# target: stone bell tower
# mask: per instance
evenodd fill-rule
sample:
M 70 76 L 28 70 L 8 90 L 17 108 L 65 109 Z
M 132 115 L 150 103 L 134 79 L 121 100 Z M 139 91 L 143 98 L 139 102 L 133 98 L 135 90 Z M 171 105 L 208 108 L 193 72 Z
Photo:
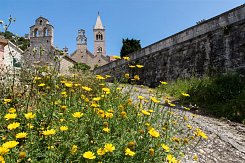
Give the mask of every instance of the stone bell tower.
M 88 62 L 87 53 L 87 37 L 85 35 L 85 30 L 82 29 L 78 30 L 78 35 L 76 39 L 77 43 L 77 50 L 80 54 L 79 56 L 82 58 L 74 58 L 78 61 L 83 63 L 87 63 Z
M 50 51 L 53 46 L 54 46 L 53 43 L 54 37 L 53 39 L 54 30 L 53 26 L 49 24 L 49 22 L 46 18 L 40 17 L 38 18 L 37 18 L 34 25 L 30 27 L 30 48 L 32 49 L 34 48 L 39 49 L 40 47 L 48 51 Z
M 102 55 L 106 56 L 106 52 L 105 41 L 106 37 L 105 36 L 105 29 L 102 23 L 99 13 L 98 14 L 97 18 L 96 23 L 93 30 L 94 34 L 94 55 Z

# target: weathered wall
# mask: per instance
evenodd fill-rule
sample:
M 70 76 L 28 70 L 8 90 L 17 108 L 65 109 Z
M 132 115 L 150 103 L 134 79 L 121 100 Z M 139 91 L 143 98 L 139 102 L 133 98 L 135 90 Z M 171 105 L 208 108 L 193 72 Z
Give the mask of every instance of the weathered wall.
M 128 64 L 123 60 L 112 62 L 95 70 L 95 74 L 110 74 L 115 77 L 119 78 L 126 72 L 131 72 L 135 74 L 139 74 L 141 78 L 141 84 L 152 86 L 156 86 L 161 80 L 165 81 L 174 80 L 178 78 L 186 78 L 192 76 L 212 75 L 235 71 L 245 75 L 245 5 L 241 5 L 241 6 L 224 13 L 178 33 L 144 48 L 142 50 L 129 55 L 132 63 L 136 63 L 144 65 L 144 68 L 134 72 L 134 70 L 128 68 Z

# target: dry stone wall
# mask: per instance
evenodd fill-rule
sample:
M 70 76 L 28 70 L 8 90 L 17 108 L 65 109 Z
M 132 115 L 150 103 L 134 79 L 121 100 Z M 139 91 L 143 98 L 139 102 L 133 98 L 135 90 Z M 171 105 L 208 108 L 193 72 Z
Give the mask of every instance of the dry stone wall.
M 102 75 L 109 74 L 114 77 L 118 78 L 122 77 L 125 72 L 131 72 L 131 75 L 139 74 L 141 78 L 140 84 L 148 85 L 153 87 L 158 85 L 160 80 L 165 81 L 174 80 L 178 78 L 187 78 L 193 76 L 213 75 L 226 73 L 229 72 L 237 72 L 245 76 L 245 5 L 240 6 L 192 27 L 178 33 L 153 44 L 148 46 L 137 52 L 130 54 L 131 62 L 133 64 L 140 64 L 144 65 L 144 68 L 136 71 L 128 68 L 128 63 L 123 60 L 118 60 L 98 68 L 94 72 Z

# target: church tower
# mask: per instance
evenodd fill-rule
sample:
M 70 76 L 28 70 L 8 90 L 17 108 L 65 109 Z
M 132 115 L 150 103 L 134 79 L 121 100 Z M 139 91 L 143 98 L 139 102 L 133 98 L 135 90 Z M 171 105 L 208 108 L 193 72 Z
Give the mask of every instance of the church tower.
M 94 55 L 100 56 L 101 55 L 106 56 L 105 38 L 105 29 L 102 23 L 99 13 L 98 12 L 98 16 L 96 22 L 96 23 L 93 30 L 94 34 Z
M 35 21 L 35 25 L 34 25 L 30 27 L 30 47 L 31 49 L 35 48 L 39 49 L 41 47 L 46 50 L 48 51 L 52 49 L 50 48 L 53 47 L 53 30 L 54 30 L 53 26 L 49 24 L 49 22 L 46 18 L 40 17 Z
M 87 63 L 88 62 L 87 53 L 87 39 L 85 35 L 85 30 L 82 29 L 78 30 L 78 35 L 76 39 L 77 43 L 77 50 L 81 55 L 80 57 L 82 58 L 74 58 L 78 61 L 83 63 Z

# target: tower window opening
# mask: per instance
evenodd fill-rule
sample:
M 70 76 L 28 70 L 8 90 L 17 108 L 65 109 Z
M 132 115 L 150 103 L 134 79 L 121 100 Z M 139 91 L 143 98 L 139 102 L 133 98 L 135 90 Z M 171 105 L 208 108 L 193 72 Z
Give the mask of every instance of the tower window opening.
M 98 47 L 97 52 L 101 53 L 102 51 L 102 47 Z
M 39 25 L 42 25 L 42 20 L 40 20 Z
M 96 40 L 103 40 L 103 35 L 101 33 L 97 33 L 99 34 L 96 34 Z
M 43 36 L 48 36 L 48 32 L 47 28 L 44 28 L 43 32 Z
M 35 29 L 34 32 L 34 37 L 37 37 L 38 35 L 38 29 Z

